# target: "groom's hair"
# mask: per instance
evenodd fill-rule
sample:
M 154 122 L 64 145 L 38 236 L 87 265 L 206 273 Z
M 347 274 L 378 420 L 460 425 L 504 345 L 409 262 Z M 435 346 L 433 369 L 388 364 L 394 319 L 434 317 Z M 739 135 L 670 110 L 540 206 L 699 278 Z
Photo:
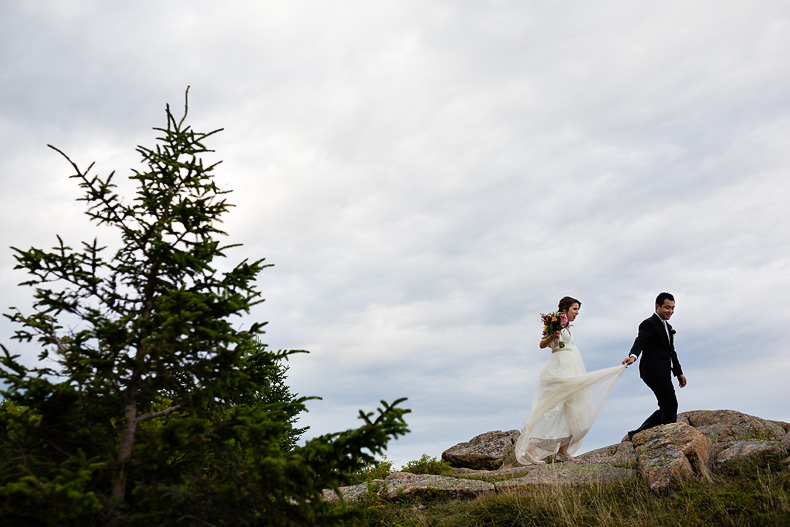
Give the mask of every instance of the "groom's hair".
M 565 296 L 559 301 L 558 306 L 558 311 L 562 312 L 567 313 L 568 309 L 575 303 L 578 303 L 581 307 L 581 302 L 574 298 L 569 296 Z
M 674 296 L 671 294 L 667 292 L 662 292 L 657 296 L 656 301 L 656 305 L 658 306 L 662 306 L 665 300 L 669 300 L 673 302 L 675 301 Z

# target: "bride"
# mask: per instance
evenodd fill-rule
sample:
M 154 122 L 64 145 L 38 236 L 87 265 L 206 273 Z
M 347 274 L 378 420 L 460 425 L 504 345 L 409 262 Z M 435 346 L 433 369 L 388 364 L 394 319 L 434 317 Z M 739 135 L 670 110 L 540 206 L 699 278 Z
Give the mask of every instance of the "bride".
M 530 415 L 523 427 L 515 448 L 516 459 L 522 464 L 544 464 L 543 458 L 556 454 L 554 460 L 569 462 L 575 460 L 572 456 L 589 430 L 606 398 L 626 366 L 621 365 L 587 373 L 569 326 L 543 337 L 540 342 L 540 349 L 551 347 L 551 355 L 539 372 L 537 390 Z M 559 301 L 558 310 L 566 314 L 569 323 L 577 318 L 581 304 L 579 300 L 566 296 Z M 595 398 L 591 393 L 597 387 L 601 392 Z

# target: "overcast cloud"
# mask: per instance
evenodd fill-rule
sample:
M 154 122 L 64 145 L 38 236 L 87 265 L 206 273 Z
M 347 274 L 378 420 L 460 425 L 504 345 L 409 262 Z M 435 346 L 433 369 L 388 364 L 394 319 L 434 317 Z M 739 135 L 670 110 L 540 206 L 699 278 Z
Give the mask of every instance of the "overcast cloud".
M 392 444 L 388 456 L 397 466 L 424 453 L 438 457 L 444 449 L 488 430 L 519 429 L 526 419 L 546 350 L 539 350 L 540 313 L 555 309 L 558 298 L 570 293 L 584 302 L 573 331 L 589 370 L 618 364 L 626 355 L 640 321 L 650 315 L 655 294 L 666 289 L 676 295 L 676 345 L 690 385 L 679 392 L 680 410 L 727 408 L 790 422 L 787 402 L 790 238 L 786 215 L 790 191 L 790 5 L 782 1 L 735 2 L 311 1 L 143 1 L 15 0 L 0 3 L 0 107 L 1 173 L 0 296 L 4 306 L 28 306 L 32 292 L 15 286 L 24 279 L 7 247 L 53 246 L 56 232 L 72 243 L 106 234 L 87 223 L 68 164 L 45 146 L 54 143 L 83 167 L 96 160 L 96 172 L 124 175 L 139 164 L 134 146 L 154 143 L 152 127 L 163 125 L 166 102 L 179 112 L 189 84 L 191 121 L 197 130 L 226 129 L 210 144 L 224 161 L 217 176 L 237 206 L 225 220 L 230 241 L 245 244 L 229 254 L 232 261 L 262 257 L 274 265 L 259 278 L 265 301 L 252 316 L 269 322 L 266 342 L 273 348 L 311 350 L 292 359 L 289 380 L 296 393 L 321 396 L 303 419 L 310 436 L 356 426 L 357 409 L 374 410 L 380 400 L 408 396 L 410 434 Z M 613 444 L 652 412 L 656 403 L 633 366 L 623 375 L 582 450 Z M 2 342 L 33 360 L 37 352 L 9 343 L 10 325 L 1 322 Z

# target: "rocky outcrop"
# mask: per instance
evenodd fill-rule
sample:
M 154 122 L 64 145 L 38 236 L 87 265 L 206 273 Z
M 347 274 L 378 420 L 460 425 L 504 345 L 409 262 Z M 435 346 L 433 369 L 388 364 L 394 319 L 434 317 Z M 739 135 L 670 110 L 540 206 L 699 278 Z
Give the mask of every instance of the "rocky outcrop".
M 371 492 L 377 497 L 379 488 L 384 484 L 384 480 L 378 479 L 372 481 L 350 486 L 342 486 L 338 488 L 339 493 L 343 498 L 346 503 L 356 503 L 368 497 Z M 323 499 L 327 501 L 338 502 L 339 498 L 337 493 L 330 489 L 323 489 Z
M 500 469 L 509 453 L 512 460 L 508 466 L 515 466 L 512 462 L 516 460 L 513 454 L 514 445 L 519 436 L 520 432 L 516 430 L 509 431 L 492 431 L 474 437 L 470 441 L 458 444 L 442 452 L 442 459 L 454 467 L 461 467 L 482 470 Z
M 713 444 L 705 435 L 686 423 L 679 422 L 659 426 L 640 432 L 634 436 L 633 443 L 641 475 L 651 490 L 659 492 L 667 489 L 680 480 L 696 474 L 708 475 L 713 459 Z
M 790 423 L 768 420 L 731 410 L 715 410 L 711 411 L 699 410 L 682 413 L 678 415 L 678 422 L 684 422 L 695 428 L 708 437 L 714 445 L 717 452 L 727 449 L 734 443 L 740 441 L 776 441 L 781 442 L 790 430 Z
M 773 457 L 784 457 L 787 453 L 788 449 L 782 442 L 772 441 L 736 441 L 724 450 L 716 454 L 715 460 L 717 468 L 723 468 L 745 459 L 749 459 L 767 455 Z
M 785 447 L 785 452 L 790 455 L 790 432 L 788 432 L 785 436 L 782 441 L 783 446 Z M 788 456 L 784 461 L 785 464 L 790 467 L 790 456 Z
M 638 463 L 637 458 L 637 454 L 631 441 L 623 441 L 619 443 L 595 450 L 576 456 L 576 460 L 582 463 L 599 464 L 604 464 L 632 468 L 636 468 Z
M 390 501 L 409 497 L 413 498 L 418 497 L 435 498 L 439 497 L 459 499 L 472 499 L 482 494 L 495 491 L 495 486 L 490 482 L 435 475 L 417 475 L 405 472 L 396 472 L 383 480 L 377 479 L 359 485 L 339 488 L 340 492 L 347 503 L 355 503 L 366 499 L 370 500 L 374 499 Z M 337 494 L 330 490 L 324 490 L 324 499 L 332 501 L 338 500 Z
M 567 464 L 554 463 L 545 465 L 537 466 L 533 469 L 528 471 L 524 475 L 510 479 L 495 482 L 495 486 L 498 491 L 511 490 L 523 487 L 540 485 L 549 486 L 568 486 L 611 482 L 637 478 L 639 474 L 637 470 L 601 464 L 589 464 L 575 463 Z
M 711 440 L 715 453 L 715 468 L 723 468 L 746 459 L 752 459 L 767 455 L 781 457 L 790 451 L 790 423 L 765 419 L 732 410 L 719 410 L 709 411 L 699 410 L 679 414 L 678 421 L 687 423 L 697 429 Z
M 472 498 L 495 490 L 495 486 L 489 482 L 478 480 L 463 479 L 445 476 L 429 475 L 417 475 L 405 472 L 398 472 L 386 477 L 387 491 L 390 498 L 410 496 L 430 495 L 434 496 L 439 495 L 450 496 L 456 498 Z
M 678 416 L 678 422 L 653 428 L 639 433 L 630 441 L 625 438 L 619 443 L 578 455 L 574 463 L 521 466 L 515 459 L 512 449 L 520 433 L 516 430 L 487 432 L 450 448 L 441 457 L 455 468 L 453 476 L 417 475 L 401 472 L 390 475 L 386 480 L 377 480 L 352 487 L 339 489 L 347 503 L 364 499 L 395 500 L 404 497 L 432 497 L 473 498 L 485 493 L 514 490 L 537 485 L 581 485 L 640 478 L 656 493 L 668 489 L 681 479 L 689 477 L 704 477 L 711 470 L 723 470 L 740 460 L 769 456 L 783 458 L 790 467 L 790 423 L 773 421 L 730 410 L 684 412 Z M 325 491 L 325 499 L 337 499 L 335 492 Z

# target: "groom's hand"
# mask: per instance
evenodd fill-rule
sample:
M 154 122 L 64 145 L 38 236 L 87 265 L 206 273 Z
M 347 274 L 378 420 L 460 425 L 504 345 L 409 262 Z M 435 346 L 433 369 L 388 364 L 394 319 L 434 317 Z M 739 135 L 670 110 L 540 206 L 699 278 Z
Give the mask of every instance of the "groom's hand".
M 629 357 L 623 360 L 622 363 L 622 364 L 627 366 L 632 364 L 635 362 L 636 358 L 632 356 L 629 356 Z
M 677 376 L 679 384 L 679 387 L 682 388 L 686 386 L 687 382 L 687 381 L 684 375 L 682 374 L 678 376 Z

